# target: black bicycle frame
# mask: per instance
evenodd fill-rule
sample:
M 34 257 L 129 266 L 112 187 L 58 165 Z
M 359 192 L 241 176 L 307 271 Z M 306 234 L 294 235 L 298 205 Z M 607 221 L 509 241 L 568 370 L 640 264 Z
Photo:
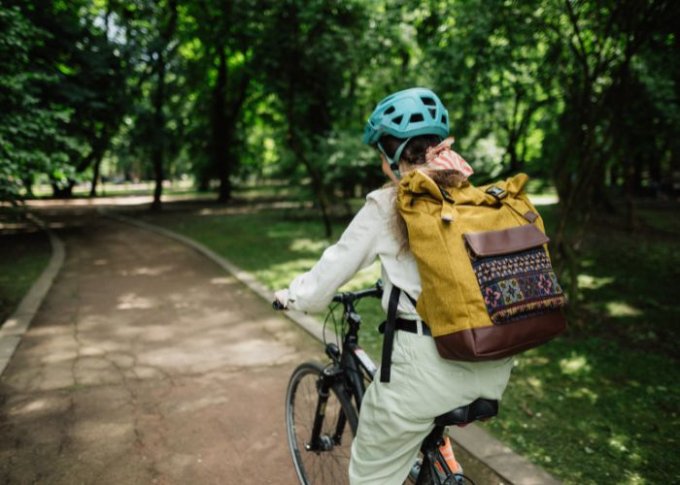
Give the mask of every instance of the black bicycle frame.
M 360 410 L 365 390 L 364 378 L 362 369 L 365 369 L 356 353 L 364 351 L 359 345 L 357 335 L 360 324 L 360 319 L 358 314 L 354 313 L 349 313 L 347 319 L 350 325 L 350 329 L 345 338 L 343 345 L 341 360 L 341 367 L 344 371 L 345 384 L 354 398 L 357 409 L 359 412 Z
M 326 406 L 332 387 L 340 382 L 348 396 L 354 398 L 356 408 L 359 413 L 365 390 L 364 378 L 372 379 L 376 371 L 375 365 L 358 344 L 358 335 L 361 323 L 361 318 L 354 308 L 354 302 L 359 299 L 372 296 L 377 297 L 382 294 L 382 288 L 378 285 L 376 288 L 355 293 L 343 293 L 335 296 L 333 301 L 343 303 L 343 317 L 348 326 L 341 349 L 334 343 L 327 343 L 325 351 L 334 363 L 325 368 L 317 384 L 319 399 L 317 403 L 316 412 L 310 441 L 307 445 L 308 451 L 324 451 L 329 446 L 340 444 L 347 419 L 344 413 L 340 413 L 334 436 L 332 438 L 333 443 L 323 443 L 320 438 L 323 421 L 325 417 Z

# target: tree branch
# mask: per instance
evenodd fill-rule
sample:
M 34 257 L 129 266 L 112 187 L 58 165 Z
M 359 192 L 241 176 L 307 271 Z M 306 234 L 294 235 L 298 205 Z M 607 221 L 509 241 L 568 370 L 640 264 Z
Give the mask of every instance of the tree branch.
M 572 37 L 576 37 L 578 44 L 580 47 L 580 51 L 570 38 L 569 44 L 582 65 L 586 80 L 590 80 L 590 67 L 587 60 L 587 50 L 585 46 L 580 28 L 578 24 L 579 20 L 577 15 L 572 6 L 570 0 L 565 0 L 568 17 L 571 23 L 573 30 Z

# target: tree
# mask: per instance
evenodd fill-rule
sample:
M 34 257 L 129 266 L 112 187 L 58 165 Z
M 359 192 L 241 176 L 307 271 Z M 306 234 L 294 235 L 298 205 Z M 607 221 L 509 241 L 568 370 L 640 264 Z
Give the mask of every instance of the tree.
M 220 181 L 218 200 L 222 202 L 229 200 L 232 192 L 231 177 L 239 162 L 243 137 L 236 132 L 244 127 L 239 125 L 251 82 L 255 75 L 254 64 L 254 53 L 261 38 L 261 12 L 258 4 L 241 0 L 228 0 L 217 3 L 189 2 L 183 33 L 185 42 L 195 46 L 187 58 L 190 82 L 189 86 L 197 95 L 194 104 L 203 117 L 191 121 L 200 125 L 197 133 L 203 132 L 199 144 L 207 162 L 201 167 L 205 174 L 214 174 Z
M 527 169 L 528 158 L 537 159 L 540 152 L 540 144 L 530 138 L 540 129 L 540 119 L 556 101 L 549 82 L 550 72 L 549 67 L 554 61 L 555 54 L 551 48 L 550 40 L 536 24 L 541 15 L 541 2 L 498 2 L 490 0 L 472 0 L 452 3 L 447 1 L 431 2 L 417 21 L 418 38 L 424 52 L 423 63 L 431 73 L 433 85 L 451 111 L 452 131 L 468 156 L 474 157 L 481 145 L 491 143 L 499 147 L 500 160 L 493 155 L 486 166 L 477 156 L 476 163 L 478 174 L 497 177 L 500 172 L 509 173 Z M 534 170 L 541 167 L 529 166 Z
M 20 186 L 26 185 L 29 195 L 34 174 L 46 173 L 56 180 L 64 180 L 68 171 L 69 158 L 80 150 L 79 141 L 66 130 L 74 111 L 66 106 L 46 100 L 44 94 L 58 86 L 58 79 L 48 66 L 32 59 L 32 54 L 51 39 L 50 34 L 30 22 L 17 6 L 6 6 L 3 1 L 0 5 L 0 105 L 4 106 L 0 113 L 0 200 L 16 203 L 21 199 Z
M 138 0 L 119 5 L 114 9 L 116 26 L 129 51 L 128 94 L 135 102 L 130 111 L 134 124 L 128 131 L 134 147 L 132 151 L 149 157 L 155 181 L 151 210 L 159 210 L 162 206 L 161 199 L 169 150 L 172 144 L 168 128 L 169 103 L 172 99 L 173 90 L 178 82 L 178 68 L 177 53 L 180 44 L 176 36 L 179 16 L 177 0 L 167 0 L 158 2 L 146 0 Z
M 500 3 L 484 0 L 470 0 L 458 2 L 431 2 L 417 24 L 426 63 L 435 74 L 435 83 L 452 111 L 453 129 L 474 154 L 474 145 L 489 136 L 503 147 L 500 158 L 507 172 L 523 169 L 551 175 L 560 197 L 560 220 L 553 240 L 574 300 L 577 292 L 578 251 L 593 210 L 607 205 L 607 173 L 624 173 L 629 187 L 633 180 L 642 181 L 642 167 L 648 167 L 650 172 L 659 172 L 658 161 L 668 158 L 672 127 L 677 127 L 677 108 L 662 109 L 663 103 L 655 102 L 659 85 L 664 87 L 666 105 L 677 106 L 677 95 L 672 92 L 671 66 L 678 66 L 673 57 L 680 8 L 677 3 L 660 0 L 636 0 L 600 2 L 557 0 Z
M 658 32 L 669 29 L 663 26 L 680 20 L 680 10 L 675 2 L 647 0 L 629 0 L 625 1 L 599 2 L 575 4 L 569 1 L 555 2 L 547 12 L 545 24 L 554 34 L 559 50 L 558 62 L 554 66 L 554 81 L 563 88 L 563 109 L 557 120 L 557 129 L 548 139 L 552 148 L 555 184 L 560 196 L 560 220 L 554 241 L 565 264 L 573 296 L 577 291 L 578 258 L 575 252 L 580 246 L 594 208 L 602 207 L 606 192 L 606 170 L 611 161 L 622 166 L 626 164 L 626 159 L 613 159 L 612 147 L 620 145 L 620 136 L 634 135 L 613 129 L 621 110 L 609 108 L 629 83 L 631 70 L 636 60 L 642 58 L 645 48 Z
M 69 196 L 76 181 L 77 176 L 93 165 L 98 166 L 112 136 L 118 128 L 125 104 L 125 81 L 119 44 L 108 38 L 102 21 L 107 15 L 105 10 L 84 1 L 66 2 L 54 0 L 37 5 L 33 2 L 16 2 L 24 18 L 41 31 L 48 33 L 49 42 L 31 43 L 29 54 L 32 64 L 56 80 L 48 89 L 43 89 L 37 94 L 44 105 L 65 107 L 72 115 L 62 128 L 68 136 L 78 141 L 79 147 L 68 154 L 68 171 L 51 174 L 54 193 L 58 196 Z
M 335 3 L 319 1 L 285 0 L 273 3 L 266 15 L 265 32 L 266 36 L 259 54 L 259 63 L 266 76 L 266 85 L 277 97 L 286 120 L 285 141 L 296 163 L 304 167 L 311 181 L 312 191 L 319 206 L 327 235 L 331 234 L 330 210 L 332 194 L 324 179 L 324 160 L 319 160 L 316 147 L 330 136 L 337 118 L 342 119 L 341 113 L 346 113 L 346 106 L 354 104 L 357 72 L 365 53 L 361 51 L 365 43 L 365 34 L 367 26 L 365 5 L 358 1 Z
M 152 119 L 153 133 L 151 149 L 151 156 L 155 177 L 155 185 L 153 201 L 151 208 L 157 210 L 161 209 L 161 198 L 165 176 L 166 148 L 167 142 L 165 109 L 167 94 L 166 78 L 169 59 L 174 53 L 173 40 L 177 24 L 177 0 L 169 0 L 164 3 L 158 4 L 155 12 L 157 20 L 157 35 L 150 47 L 150 58 L 155 80 L 154 91 L 152 97 L 153 115 Z

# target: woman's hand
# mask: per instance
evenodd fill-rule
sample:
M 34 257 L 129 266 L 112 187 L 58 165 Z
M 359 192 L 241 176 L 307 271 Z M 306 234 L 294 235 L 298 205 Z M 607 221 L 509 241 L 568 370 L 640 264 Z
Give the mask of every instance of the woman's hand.
M 283 289 L 275 292 L 275 299 L 273 303 L 273 308 L 280 310 L 284 310 L 288 309 L 289 297 L 289 293 L 288 289 Z

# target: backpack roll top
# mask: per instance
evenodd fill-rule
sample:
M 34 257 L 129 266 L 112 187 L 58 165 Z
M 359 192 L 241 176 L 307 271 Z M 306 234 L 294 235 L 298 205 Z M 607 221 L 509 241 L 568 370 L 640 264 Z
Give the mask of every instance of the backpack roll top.
M 469 361 L 494 359 L 514 354 L 543 343 L 563 331 L 567 326 L 562 312 L 566 299 L 552 268 L 547 248 L 548 238 L 545 234 L 542 219 L 523 191 L 528 177 L 520 174 L 493 185 L 475 187 L 469 184 L 456 188 L 441 188 L 426 173 L 416 170 L 405 175 L 399 186 L 398 207 L 408 229 L 409 245 L 417 262 L 421 280 L 422 292 L 417 302 L 417 310 L 430 328 L 440 354 L 446 358 Z

